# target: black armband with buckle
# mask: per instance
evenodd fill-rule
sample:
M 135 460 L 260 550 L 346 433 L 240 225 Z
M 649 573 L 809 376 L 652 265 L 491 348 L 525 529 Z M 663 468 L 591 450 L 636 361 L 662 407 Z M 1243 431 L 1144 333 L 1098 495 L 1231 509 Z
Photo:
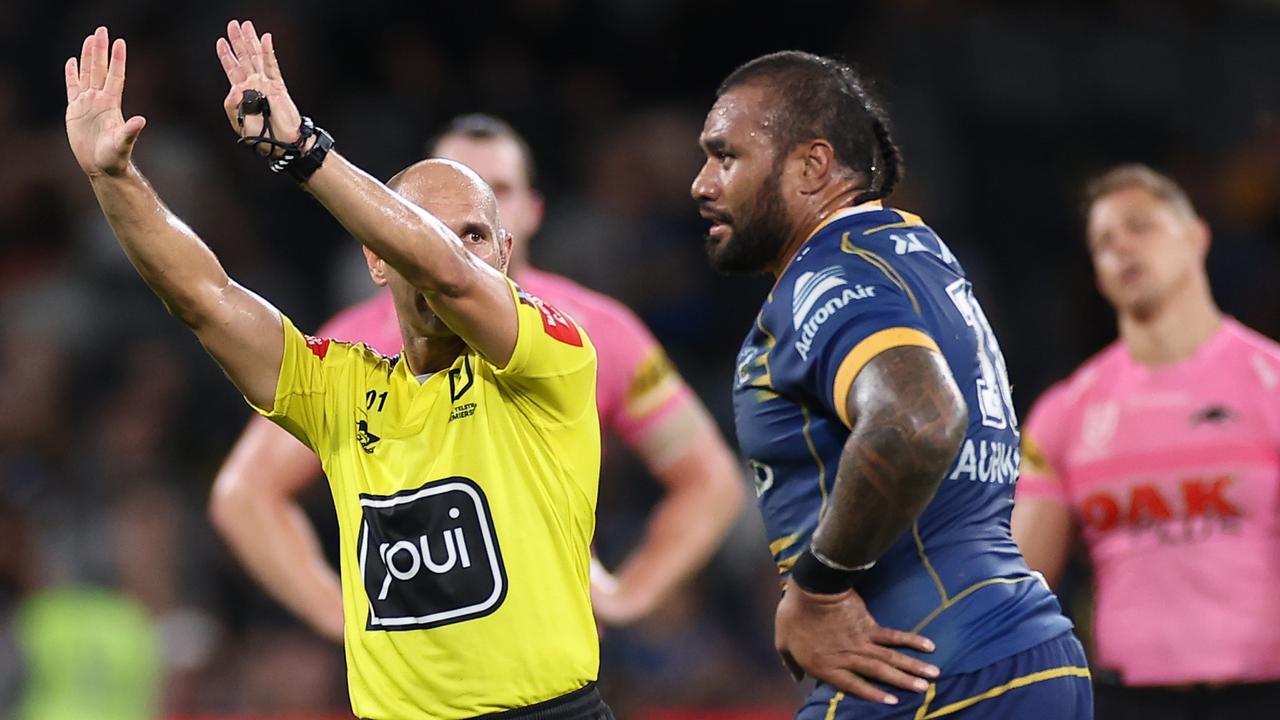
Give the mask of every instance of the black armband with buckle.
M 276 172 L 285 172 L 300 184 L 304 183 L 320 168 L 328 154 L 335 144 L 333 137 L 326 131 L 320 128 L 314 128 L 315 142 L 311 149 L 299 155 L 286 155 L 272 164 L 271 169 Z M 311 119 L 303 117 L 304 125 L 311 125 Z
M 844 567 L 826 558 L 811 547 L 801 554 L 792 568 L 791 577 L 797 586 L 808 592 L 818 594 L 837 594 L 852 589 L 859 578 L 876 563 L 873 562 L 859 567 Z
M 302 116 L 298 138 L 292 142 L 284 142 L 274 137 L 270 120 L 271 110 L 267 98 L 257 91 L 251 89 L 245 91 L 237 111 L 237 123 L 242 129 L 245 115 L 262 115 L 264 123 L 262 133 L 256 136 L 241 137 L 236 143 L 249 146 L 256 151 L 260 151 L 259 145 L 268 145 L 266 154 L 270 161 L 269 168 L 276 173 L 285 172 L 300 183 L 305 183 L 320 167 L 335 143 L 331 135 L 324 130 L 315 126 L 310 117 Z M 305 150 L 307 142 L 314 136 L 316 141 L 309 150 Z

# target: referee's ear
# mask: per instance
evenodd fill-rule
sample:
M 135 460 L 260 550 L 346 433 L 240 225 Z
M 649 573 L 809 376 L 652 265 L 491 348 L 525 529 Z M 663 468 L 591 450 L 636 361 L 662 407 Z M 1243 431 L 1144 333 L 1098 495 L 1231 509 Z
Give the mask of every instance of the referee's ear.
M 383 287 L 387 286 L 387 273 L 385 261 L 373 252 L 368 247 L 361 247 L 365 256 L 370 275 L 376 286 Z
M 508 274 L 509 265 L 512 256 L 513 242 L 513 237 L 511 233 L 504 228 L 499 228 L 498 233 L 498 244 L 500 256 L 499 269 L 503 274 Z

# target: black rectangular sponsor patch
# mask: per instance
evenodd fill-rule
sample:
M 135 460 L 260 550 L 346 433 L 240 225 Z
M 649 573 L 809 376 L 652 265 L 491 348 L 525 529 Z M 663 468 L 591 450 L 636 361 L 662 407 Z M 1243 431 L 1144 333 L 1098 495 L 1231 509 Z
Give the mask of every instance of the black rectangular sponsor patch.
M 484 493 L 479 486 L 468 478 L 452 477 L 427 483 L 419 488 L 385 496 L 361 494 L 362 520 L 358 542 L 359 567 L 370 606 L 367 630 L 426 629 L 482 617 L 495 611 L 506 597 L 507 581 L 495 530 Z

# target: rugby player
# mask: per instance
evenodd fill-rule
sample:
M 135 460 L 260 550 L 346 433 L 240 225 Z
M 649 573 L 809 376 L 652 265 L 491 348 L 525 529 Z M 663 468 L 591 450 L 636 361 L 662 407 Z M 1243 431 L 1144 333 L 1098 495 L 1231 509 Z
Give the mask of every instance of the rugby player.
M 232 22 L 217 51 L 233 87 L 224 106 L 236 132 L 296 179 L 376 255 L 377 278 L 391 288 L 404 341 L 404 353 L 392 359 L 360 345 L 304 336 L 274 307 L 229 279 L 207 246 L 168 210 L 130 159 L 145 120 L 120 114 L 127 48 L 120 39 L 110 49 L 106 27 L 85 39 L 80 59 L 66 62 L 69 142 L 129 260 L 173 314 L 188 325 L 253 407 L 279 424 L 321 456 L 339 517 L 349 690 L 354 715 L 364 718 L 466 718 L 512 711 L 554 718 L 611 718 L 594 687 L 599 656 L 587 585 L 599 461 L 599 426 L 594 403 L 595 354 L 588 338 L 568 317 L 517 287 L 504 276 L 511 241 L 498 224 L 494 194 L 471 170 L 450 161 L 425 161 L 404 170 L 392 182 L 403 197 L 355 168 L 332 149 L 332 139 L 303 120 L 285 89 L 269 34 L 260 42 L 251 24 Z
M 901 175 L 901 159 L 883 112 L 848 65 L 799 51 L 759 57 L 733 71 L 720 87 L 699 139 L 707 158 L 690 191 L 711 224 L 706 248 L 713 267 L 728 273 L 772 272 L 777 278 L 737 358 L 734 398 L 738 440 L 755 473 L 770 546 L 786 585 L 776 614 L 776 647 L 796 678 L 811 674 L 819 682 L 797 715 L 801 718 L 1088 718 L 1092 707 L 1084 653 L 1055 597 L 1024 563 L 1009 533 L 1018 438 L 1004 362 L 994 335 L 957 258 L 919 216 L 881 206 Z
M 1022 439 L 1023 459 L 1012 530 L 1029 563 L 1056 585 L 1078 532 L 1086 548 L 1094 576 L 1093 639 L 1097 717 L 1139 720 L 1273 716 L 1280 701 L 1280 636 L 1275 589 L 1280 586 L 1280 518 L 1275 511 L 1280 488 L 1280 346 L 1221 313 L 1213 299 L 1205 267 L 1211 232 L 1176 182 L 1143 165 L 1114 167 L 1089 184 L 1086 191 L 1086 236 L 1099 290 L 1116 311 L 1119 337 L 1035 403 Z
M 583 325 L 600 354 L 596 399 L 602 426 L 624 441 L 664 487 L 665 493 L 650 515 L 645 537 L 622 564 L 616 578 L 594 562 L 591 588 L 594 614 L 601 623 L 620 626 L 646 615 L 710 558 L 740 510 L 745 495 L 738 464 L 711 417 L 675 369 L 662 348 L 638 317 L 621 303 L 557 275 L 533 268 L 528 261 L 528 239 L 537 232 L 542 216 L 542 199 L 534 187 L 534 159 L 526 141 L 503 120 L 482 114 L 456 117 L 428 147 L 428 155 L 456 160 L 476 171 L 495 192 L 504 226 L 513 236 L 509 272 L 522 288 L 554 304 Z M 210 506 L 213 524 L 264 588 L 321 634 L 341 642 L 343 627 L 339 576 L 325 560 L 318 538 L 296 497 L 321 476 L 316 455 L 266 419 L 253 418 L 215 480 Z M 387 355 L 399 352 L 402 341 L 390 295 L 384 292 L 343 311 L 318 331 L 320 336 L 363 342 Z

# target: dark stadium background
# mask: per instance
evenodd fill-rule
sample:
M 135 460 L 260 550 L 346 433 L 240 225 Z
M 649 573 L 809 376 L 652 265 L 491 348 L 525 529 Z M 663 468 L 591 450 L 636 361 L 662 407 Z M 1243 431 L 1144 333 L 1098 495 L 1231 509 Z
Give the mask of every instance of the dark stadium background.
M 354 161 L 384 179 L 422 155 L 424 139 L 456 112 L 489 111 L 507 118 L 532 141 L 550 213 L 532 252 L 536 263 L 622 298 L 648 321 L 726 430 L 732 432 L 728 392 L 732 359 L 768 282 L 714 277 L 701 258 L 701 224 L 686 191 L 701 158 L 694 142 L 717 82 L 737 64 L 768 50 L 799 48 L 843 56 L 879 80 L 907 159 L 907 179 L 892 203 L 920 214 L 942 234 L 969 271 L 1007 357 L 1019 409 L 1114 336 L 1112 317 L 1095 293 L 1082 243 L 1077 193 L 1084 178 L 1116 161 L 1147 161 L 1182 181 L 1215 230 L 1210 272 L 1222 308 L 1275 338 L 1280 332 L 1280 2 L 1265 0 L 1188 3 L 888 2 L 682 2 L 671 0 L 471 2 L 7 2 L 0 7 L 0 710 L 8 718 L 35 678 L 66 681 L 79 694 L 159 694 L 157 717 L 248 713 L 342 717 L 345 701 L 342 652 L 311 636 L 251 584 L 210 529 L 203 507 L 214 470 L 250 413 L 216 367 L 139 281 L 113 241 L 65 145 L 61 64 L 99 23 L 131 42 L 125 111 L 148 116 L 136 159 L 169 203 L 213 246 L 232 275 L 309 327 L 370 290 L 355 245 L 317 204 L 233 143 L 219 105 L 227 89 L 212 46 L 229 17 L 249 18 L 275 35 L 291 93 Z M 787 718 L 798 694 L 772 654 L 772 609 L 778 588 L 755 511 L 750 509 L 710 569 L 651 620 L 605 634 L 602 675 L 607 697 L 624 718 L 704 717 L 713 707 Z M 657 490 L 615 443 L 608 450 L 597 546 L 613 563 L 637 536 Z M 331 543 L 334 531 L 326 491 L 319 485 L 307 502 Z M 39 639 L 29 630 L 35 605 L 52 613 Z M 60 596 L 105 602 L 49 603 Z

